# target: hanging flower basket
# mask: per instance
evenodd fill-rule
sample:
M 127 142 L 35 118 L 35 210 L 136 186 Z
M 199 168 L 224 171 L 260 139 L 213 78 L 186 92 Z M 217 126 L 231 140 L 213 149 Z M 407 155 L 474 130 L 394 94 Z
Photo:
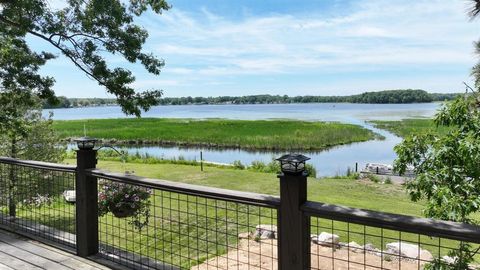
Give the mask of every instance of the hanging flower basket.
M 151 195 L 151 189 L 146 188 L 133 185 L 126 184 L 108 181 L 104 181 L 100 183 L 98 199 L 99 216 L 103 216 L 111 212 L 115 218 L 127 218 L 131 217 L 133 219 L 129 223 L 133 225 L 138 229 L 139 229 L 148 224 L 150 202 L 149 199 Z
M 138 209 L 129 207 L 123 207 L 109 206 L 109 209 L 110 211 L 115 217 L 120 218 L 125 218 L 134 216 Z

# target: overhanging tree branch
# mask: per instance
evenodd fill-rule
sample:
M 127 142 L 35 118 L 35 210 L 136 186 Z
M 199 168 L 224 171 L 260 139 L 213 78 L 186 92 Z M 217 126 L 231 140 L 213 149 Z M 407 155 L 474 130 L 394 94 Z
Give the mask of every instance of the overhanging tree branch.
M 157 14 L 170 8 L 164 0 L 131 1 L 115 0 L 92 0 L 68 1 L 67 7 L 57 10 L 52 10 L 45 1 L 38 1 L 0 2 L 0 26 L 0 35 L 8 36 L 23 40 L 28 33 L 50 44 L 64 55 L 82 72 L 102 86 L 110 93 L 114 94 L 123 111 L 128 114 L 140 115 L 141 109 L 147 110 L 153 105 L 157 104 L 162 91 L 158 90 L 136 93 L 130 85 L 136 80 L 129 70 L 119 67 L 111 68 L 103 56 L 103 51 L 113 54 L 118 53 L 131 63 L 140 62 L 148 72 L 157 76 L 164 65 L 164 60 L 156 58 L 153 54 L 143 53 L 142 48 L 148 35 L 147 31 L 133 23 L 134 16 L 139 16 L 150 7 Z
M 41 34 L 34 31 L 29 30 L 28 33 L 44 40 L 51 44 L 56 48 L 60 50 L 63 54 L 71 60 L 74 64 L 76 66 L 90 77 L 94 79 L 100 84 L 104 86 L 106 85 L 99 79 L 94 76 L 91 72 L 80 65 L 73 56 L 60 46 L 52 40 L 53 37 L 58 34 L 53 34 L 49 37 L 46 36 Z M 2 16 L 0 16 L 0 21 L 8 24 L 15 27 L 19 27 L 21 26 L 17 23 L 11 21 Z

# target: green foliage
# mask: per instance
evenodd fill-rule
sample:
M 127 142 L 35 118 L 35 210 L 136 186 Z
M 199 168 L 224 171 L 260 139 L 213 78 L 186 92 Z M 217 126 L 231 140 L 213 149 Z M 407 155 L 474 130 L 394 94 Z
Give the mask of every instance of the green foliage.
M 403 142 L 394 148 L 398 156 L 395 162 L 395 169 L 401 173 L 405 172 L 409 165 L 414 166 L 416 175 L 415 180 L 407 182 L 406 186 L 413 201 L 426 200 L 426 207 L 423 213 L 428 217 L 467 223 L 476 223 L 471 216 L 480 211 L 480 168 L 478 164 L 480 160 L 480 126 L 479 93 L 475 91 L 474 95 L 465 95 L 444 106 L 436 115 L 434 121 L 436 125 L 448 127 L 448 131 L 443 134 L 431 132 L 410 135 L 405 138 Z M 457 259 L 453 268 L 442 268 L 442 262 L 434 262 L 431 269 L 468 269 L 467 265 L 473 261 L 471 247 L 462 244 L 459 248 L 448 255 Z
M 422 90 L 418 90 L 421 95 L 416 95 L 416 90 L 389 90 L 387 91 L 373 92 L 350 96 L 297 96 L 263 95 L 241 96 L 196 97 L 175 97 L 161 98 L 158 102 L 162 105 L 188 105 L 193 104 L 197 105 L 212 104 L 274 104 L 297 103 L 331 103 L 335 102 L 342 103 L 346 102 L 355 103 L 406 103 L 439 101 L 452 100 L 460 94 L 456 93 L 426 93 Z M 74 98 L 58 97 L 59 104 L 44 103 L 44 108 L 59 108 L 80 107 L 93 106 L 116 105 L 116 99 L 104 98 Z
M 162 92 L 158 90 L 148 91 L 141 93 L 136 92 L 130 85 L 136 80 L 129 70 L 119 67 L 111 68 L 104 57 L 106 53 L 120 55 L 131 63 L 140 62 L 148 72 L 158 75 L 165 62 L 149 53 L 143 52 L 142 48 L 148 36 L 147 31 L 134 23 L 134 19 L 149 9 L 158 14 L 165 10 L 169 9 L 169 5 L 163 0 L 136 1 L 104 0 L 68 1 L 65 8 L 53 9 L 47 0 L 27 0 L 25 1 L 0 1 L 0 62 L 12 63 L 5 66 L 0 64 L 0 79 L 3 84 L 15 81 L 15 88 L 11 85 L 3 87 L 17 91 L 26 88 L 37 88 L 38 94 L 43 98 L 54 99 L 54 93 L 51 89 L 53 82 L 52 78 L 38 76 L 35 69 L 17 74 L 24 62 L 41 65 L 47 60 L 54 57 L 51 53 L 36 54 L 30 50 L 25 41 L 27 34 L 37 42 L 43 42 L 62 54 L 68 59 L 82 72 L 105 88 L 107 92 L 116 96 L 118 103 L 126 114 L 140 115 L 142 109 L 147 110 L 153 105 L 157 104 Z M 28 77 L 22 77 L 25 73 Z
M 253 161 L 250 166 L 247 167 L 249 170 L 257 172 L 272 173 L 279 173 L 280 171 L 280 167 L 278 161 L 272 158 L 272 159 L 269 163 L 265 163 L 261 161 Z M 305 168 L 308 173 L 310 177 L 314 177 L 315 178 L 317 173 L 315 167 L 312 165 L 307 163 Z
M 347 170 L 346 174 L 341 174 L 343 173 L 337 172 L 335 175 L 331 176 L 325 177 L 322 179 L 334 179 L 355 180 L 360 178 L 360 174 L 356 172 L 351 172 L 353 171 L 349 170 L 351 168 L 347 168 Z
M 438 101 L 451 100 L 460 94 L 455 93 L 445 94 L 428 93 L 423 90 L 415 90 L 408 89 L 404 90 L 389 90 L 374 92 L 366 92 L 358 95 L 344 96 L 304 96 L 268 95 L 234 96 L 204 97 L 194 97 L 162 98 L 159 104 L 166 105 L 208 104 L 270 104 L 293 103 L 374 103 L 416 103 Z
M 277 164 L 272 160 L 273 161 L 267 164 L 261 161 L 253 161 L 249 167 L 252 171 L 261 172 L 267 172 L 272 173 L 279 172 L 279 168 Z
M 54 57 L 51 53 L 38 53 L 31 51 L 26 43 L 23 39 L 10 36 L 6 33 L 0 20 L 0 93 L 3 104 L 7 98 L 21 98 L 24 104 L 35 105 L 35 98 L 41 98 L 46 99 L 50 102 L 55 102 L 52 87 L 54 83 L 54 78 L 41 76 L 37 73 L 41 66 Z M 2 122 L 8 120 L 8 118 L 1 118 Z M 0 9 L 0 18 L 2 12 L 5 12 Z M 2 2 L 0 2 L 0 7 L 2 7 Z
M 356 173 L 352 173 L 346 177 L 349 179 L 353 179 L 355 180 L 360 178 L 360 173 L 354 172 Z
M 122 149 L 122 155 L 120 155 L 115 151 L 110 149 L 106 149 L 98 152 L 97 156 L 99 160 L 120 161 L 124 163 L 162 164 L 176 164 L 183 165 L 200 166 L 200 162 L 195 160 L 187 160 L 181 156 L 177 158 L 168 159 L 152 157 L 147 154 L 143 154 L 137 153 L 132 155 Z M 204 166 L 208 167 L 225 168 L 233 168 L 239 170 L 248 170 L 253 172 L 272 173 L 278 173 L 280 169 L 278 162 L 273 158 L 268 164 L 261 161 L 253 161 L 249 167 L 243 164 L 238 160 L 234 161 L 232 165 L 221 165 L 213 163 L 204 162 Z M 310 177 L 316 177 L 316 170 L 314 166 L 310 164 L 306 164 L 306 169 Z M 76 155 L 74 151 L 68 151 L 66 155 L 68 159 L 74 159 Z M 358 174 L 352 174 L 351 177 L 358 177 Z
M 480 157 L 480 113 L 478 109 L 477 96 L 471 95 L 459 98 L 443 107 L 434 119 L 436 124 L 450 127 L 449 131 L 444 135 L 429 133 L 409 136 L 399 145 L 395 147 L 398 157 L 395 163 L 396 170 L 403 173 L 408 165 L 414 165 L 417 176 L 414 181 L 408 182 L 407 187 L 413 200 L 417 201 L 423 198 L 428 200 L 427 208 L 424 213 L 430 217 L 463 222 L 470 222 L 469 215 L 480 210 L 480 171 L 478 164 Z
M 349 166 L 347 169 L 346 175 L 349 176 L 352 174 L 352 170 Z
M 128 143 L 135 141 L 142 143 L 149 143 L 170 145 L 174 144 L 213 147 L 226 147 L 250 149 L 268 149 L 272 150 L 299 149 L 305 150 L 316 149 L 320 150 L 332 146 L 373 139 L 375 134 L 369 130 L 356 125 L 326 122 L 316 122 L 281 120 L 259 120 L 255 121 L 215 119 L 203 120 L 186 119 L 136 118 L 126 119 L 94 119 L 88 120 L 54 121 L 55 128 L 63 138 L 83 136 L 85 124 L 90 136 L 120 143 Z
M 368 174 L 367 178 L 371 181 L 375 183 L 379 183 L 380 182 L 380 178 L 377 176 L 373 174 Z
M 420 135 L 413 134 L 405 138 L 403 142 L 395 147 L 398 157 L 395 163 L 395 169 L 401 173 L 405 172 L 408 165 L 414 165 L 416 176 L 414 180 L 407 182 L 407 188 L 413 201 L 426 199 L 427 203 L 424 212 L 426 216 L 441 219 L 469 223 L 478 223 L 472 216 L 480 211 L 480 164 L 480 61 L 472 69 L 476 90 L 467 86 L 473 93 L 458 97 L 452 102 L 444 106 L 435 116 L 434 123 L 438 126 L 444 126 L 450 129 L 444 134 L 428 132 Z M 469 269 L 469 265 L 474 259 L 474 255 L 479 250 L 473 250 L 472 246 L 462 242 L 457 250 L 448 253 L 455 261 L 452 265 L 448 265 L 444 262 L 438 259 L 426 267 L 426 269 Z M 473 0 L 469 14 L 473 19 L 480 14 L 480 0 Z M 480 43 L 476 42 L 476 52 L 480 55 Z
M 347 171 L 345 176 L 340 176 L 337 178 L 357 179 L 361 178 L 360 177 L 360 173 L 356 172 L 355 172 L 349 167 L 348 166 Z
M 23 38 L 26 33 L 17 28 L 4 25 L 5 16 L 19 15 L 6 6 L 22 6 L 35 3 L 31 1 L 22 1 L 20 2 L 0 2 L 0 123 L 0 155 L 45 161 L 59 161 L 63 150 L 56 145 L 58 139 L 51 127 L 53 121 L 43 119 L 41 115 L 40 100 L 44 99 L 51 103 L 55 102 L 52 87 L 54 82 L 53 78 L 39 75 L 38 71 L 46 62 L 54 57 L 51 53 L 37 53 L 30 49 Z M 35 16 L 33 11 L 30 15 Z
M 80 107 L 101 106 L 107 106 L 118 105 L 116 99 L 108 98 L 67 98 L 63 96 L 57 97 L 58 101 L 57 103 L 51 103 L 45 100 L 42 107 L 45 109 L 62 108 Z
M 2 110 L 0 110 L 0 118 L 8 120 L 0 123 L 2 133 L 0 135 L 0 156 L 6 156 L 23 159 L 56 162 L 63 160 L 63 155 L 65 151 L 64 147 L 59 144 L 59 139 L 52 127 L 52 120 L 42 118 L 42 112 L 39 108 L 39 102 L 34 103 L 34 96 L 27 96 L 27 99 L 22 99 L 25 95 L 17 95 L 10 92 L 8 93 L 0 93 L 0 101 Z M 37 202 L 43 198 L 48 198 L 49 194 L 44 192 L 50 184 L 47 180 L 51 175 L 46 171 L 39 173 L 25 168 L 17 172 L 13 169 L 15 168 L 10 166 L 5 185 L 0 188 L 0 193 L 8 194 L 9 215 L 16 216 L 16 204 L 19 202 L 27 205 L 33 202 Z M 28 179 L 28 182 L 20 185 L 17 183 L 19 179 Z
M 392 184 L 392 180 L 391 177 L 387 177 L 383 183 L 386 184 Z
M 9 98 L 3 99 L 4 95 L 0 95 L 0 101 L 2 109 L 0 112 L 0 118 L 6 118 L 10 120 L 0 123 L 3 132 L 0 135 L 0 155 L 30 160 L 46 161 L 51 162 L 59 162 L 64 159 L 65 147 L 60 143 L 60 139 L 52 127 L 53 121 L 50 119 L 44 119 L 38 102 L 30 101 L 25 102 L 22 98 L 11 94 Z
M 235 160 L 233 163 L 233 167 L 237 169 L 241 169 L 242 170 L 246 168 L 245 165 L 242 164 L 240 160 Z
M 461 242 L 458 249 L 450 251 L 448 255 L 454 262 L 447 262 L 440 258 L 436 258 L 431 262 L 426 264 L 424 267 L 425 270 L 459 270 L 470 269 L 474 270 L 479 268 L 471 266 L 471 263 L 475 261 L 475 257 L 480 248 L 474 248 L 470 243 Z

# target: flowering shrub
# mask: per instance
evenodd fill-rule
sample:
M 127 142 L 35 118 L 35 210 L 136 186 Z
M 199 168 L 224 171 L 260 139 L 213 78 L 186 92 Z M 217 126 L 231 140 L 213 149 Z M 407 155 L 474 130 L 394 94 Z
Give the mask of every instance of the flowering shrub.
M 129 223 L 135 226 L 139 230 L 143 227 L 148 224 L 150 209 L 149 210 L 150 203 L 149 199 L 153 190 L 147 188 L 126 184 L 108 181 L 100 182 L 100 190 L 98 196 L 99 200 L 98 204 L 99 216 L 103 216 L 110 212 L 117 218 L 134 217 Z

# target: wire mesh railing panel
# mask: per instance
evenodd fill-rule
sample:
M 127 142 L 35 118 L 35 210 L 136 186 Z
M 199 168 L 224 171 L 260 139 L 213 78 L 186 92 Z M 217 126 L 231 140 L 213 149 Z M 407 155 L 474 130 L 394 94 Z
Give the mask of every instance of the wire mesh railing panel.
M 0 163 L 0 225 L 21 232 L 69 246 L 75 247 L 75 205 L 66 201 L 65 196 L 69 191 L 74 200 L 75 180 L 75 172 L 30 167 L 12 164 Z
M 99 199 L 100 203 L 99 234 L 101 254 L 108 259 L 132 268 L 145 269 L 267 269 L 277 269 L 277 242 L 276 237 L 277 209 L 229 201 L 219 198 L 211 198 L 137 186 L 99 178 Z
M 398 270 L 439 269 L 480 269 L 480 258 L 479 245 L 459 241 L 413 233 L 399 231 L 315 217 L 311 217 L 312 230 L 311 247 L 311 269 L 325 270 L 342 269 L 393 269 Z M 459 266 L 461 261 L 466 262 L 463 266 Z

